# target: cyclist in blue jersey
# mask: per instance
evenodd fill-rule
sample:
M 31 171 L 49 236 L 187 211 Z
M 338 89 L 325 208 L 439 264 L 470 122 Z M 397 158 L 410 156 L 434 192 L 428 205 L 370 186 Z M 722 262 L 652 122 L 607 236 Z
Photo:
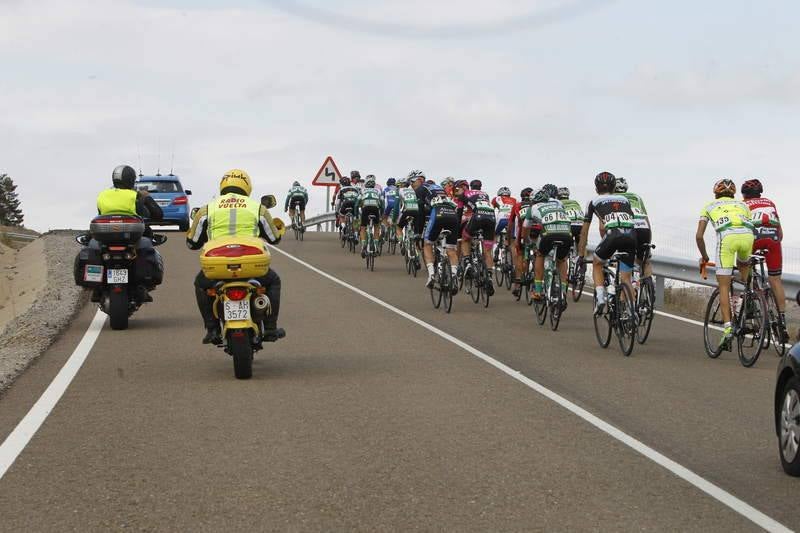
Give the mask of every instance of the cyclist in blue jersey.
M 391 221 L 389 216 L 393 214 L 395 204 L 398 200 L 398 190 L 395 178 L 389 178 L 386 183 L 386 187 L 382 190 L 381 194 L 384 204 L 384 208 L 382 218 L 382 222 L 387 228 L 396 221 L 392 217 Z

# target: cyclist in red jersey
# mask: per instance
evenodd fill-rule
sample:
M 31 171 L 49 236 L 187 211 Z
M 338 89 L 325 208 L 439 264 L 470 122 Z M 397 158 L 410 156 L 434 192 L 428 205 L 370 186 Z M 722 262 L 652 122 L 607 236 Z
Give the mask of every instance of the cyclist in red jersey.
M 514 287 L 512 293 L 515 297 L 521 293 L 520 281 L 524 270 L 524 260 L 522 246 L 522 226 L 527 210 L 531 204 L 531 196 L 534 190 L 530 187 L 525 187 L 520 193 L 520 201 L 515 204 L 511 212 L 509 219 L 509 242 L 512 252 L 512 258 L 514 265 L 515 274 Z
M 776 206 L 772 201 L 762 196 L 763 192 L 763 184 L 757 179 L 751 179 L 744 182 L 741 188 L 744 203 L 748 206 L 753 216 L 755 239 L 752 251 L 764 251 L 768 273 L 769 283 L 774 294 L 780 315 L 781 329 L 784 343 L 788 342 L 788 334 L 786 330 L 785 311 L 785 292 L 781 281 L 782 269 L 782 245 L 783 233 Z

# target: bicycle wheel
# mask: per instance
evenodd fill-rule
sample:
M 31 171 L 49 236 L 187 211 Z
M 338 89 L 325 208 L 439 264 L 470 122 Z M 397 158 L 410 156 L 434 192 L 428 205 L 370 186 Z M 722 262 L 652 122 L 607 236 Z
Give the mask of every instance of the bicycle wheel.
M 434 275 L 434 282 L 429 289 L 432 303 L 435 309 L 437 309 L 440 307 L 442 300 L 442 294 L 443 290 L 441 284 L 441 272 L 436 272 Z M 439 261 L 435 261 L 435 268 L 438 270 L 442 267 Z
M 547 299 L 547 294 L 545 291 L 542 298 L 538 300 L 531 298 L 532 301 L 537 322 L 539 325 L 543 325 L 546 319 L 547 315 L 548 306 Z M 545 287 L 549 283 L 547 279 L 545 279 Z
M 367 258 L 368 268 L 370 271 L 374 271 L 375 259 L 375 254 L 374 252 L 370 252 L 367 254 Z
M 777 355 L 781 357 L 786 353 L 786 345 L 783 343 L 779 309 L 778 310 L 776 297 L 772 291 L 768 290 L 766 293 L 766 300 L 768 312 L 769 326 L 767 336 L 771 338 L 773 346 Z
M 491 295 L 488 290 L 488 288 L 491 283 L 491 279 L 492 277 L 487 268 L 488 267 L 483 266 L 481 270 L 482 270 L 482 275 L 483 283 L 481 284 L 480 293 L 481 299 L 483 303 L 484 308 L 488 308 Z
M 603 313 L 599 315 L 593 313 L 593 319 L 596 338 L 602 348 L 607 348 L 610 342 L 612 334 L 612 318 L 610 310 L 611 303 L 607 302 Z M 596 293 L 594 296 L 594 307 L 596 307 Z
M 548 295 L 548 300 L 551 331 L 557 331 L 559 325 L 562 312 L 564 295 L 561 286 L 560 280 L 553 276 L 550 283 L 550 287 L 547 293 Z
M 475 304 L 481 296 L 478 293 L 478 289 L 475 282 L 474 275 L 474 270 L 471 266 L 466 268 L 463 278 L 463 287 L 465 292 L 470 295 L 470 297 Z
M 494 276 L 498 287 L 502 287 L 505 281 L 505 277 L 504 260 L 503 262 L 504 255 L 502 255 L 502 248 L 498 256 L 498 261 L 495 262 L 494 267 Z
M 721 343 L 723 336 L 722 331 L 724 323 L 720 302 L 719 289 L 714 289 L 708 302 L 706 309 L 704 320 L 704 342 L 707 355 L 711 358 L 717 358 L 723 350 L 723 346 Z
M 585 264 L 580 266 L 575 262 L 573 276 L 571 279 L 571 286 L 572 298 L 574 302 L 578 302 L 582 298 L 585 281 L 586 268 Z
M 737 334 L 737 348 L 740 361 L 743 366 L 750 367 L 756 362 L 763 348 L 763 340 L 767 332 L 767 305 L 762 293 L 746 291 L 743 297 L 742 314 L 739 318 L 740 329 Z
M 303 241 L 304 239 L 305 228 L 303 227 L 302 227 L 299 233 L 300 241 Z
M 340 230 L 340 232 L 339 236 L 341 244 L 341 248 L 344 248 L 347 242 L 346 236 L 345 232 Z
M 453 299 L 453 294 L 452 289 L 454 281 L 452 278 L 452 274 L 450 262 L 448 257 L 445 257 L 441 263 L 441 271 L 439 276 L 440 284 L 440 290 L 442 294 L 443 306 L 445 312 L 450 313 L 451 311 Z
M 637 294 L 637 312 L 639 321 L 636 335 L 638 343 L 643 344 L 648 340 L 655 313 L 654 312 L 655 290 L 652 279 L 648 277 L 641 281 L 639 290 Z
M 615 314 L 614 318 L 615 330 L 623 355 L 630 356 L 635 345 L 637 329 L 637 318 L 635 304 L 632 291 L 628 285 L 621 283 L 617 289 L 622 291 L 623 298 L 616 296 Z
M 505 281 L 507 290 L 511 290 L 514 276 L 515 272 L 512 253 L 510 249 L 506 247 L 505 254 L 505 261 L 504 266 L 506 273 L 506 279 Z

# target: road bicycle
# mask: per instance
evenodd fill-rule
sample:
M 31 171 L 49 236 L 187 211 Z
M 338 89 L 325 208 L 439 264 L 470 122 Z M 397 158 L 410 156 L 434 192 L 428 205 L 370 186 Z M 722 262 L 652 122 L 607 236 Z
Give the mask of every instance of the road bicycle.
M 604 283 L 606 294 L 606 304 L 601 313 L 593 312 L 593 319 L 596 336 L 598 342 L 602 348 L 607 348 L 610 342 L 613 331 L 617 336 L 622 353 L 626 356 L 630 356 L 634 348 L 638 321 L 635 308 L 635 302 L 631 288 L 620 280 L 620 258 L 624 253 L 617 252 L 612 257 L 603 267 Z M 597 296 L 595 292 L 594 299 L 595 310 L 597 307 Z
M 778 357 L 782 357 L 786 352 L 787 346 L 784 334 L 786 330 L 786 326 L 781 316 L 778 306 L 778 301 L 769 283 L 765 270 L 765 261 L 759 261 L 754 274 L 753 285 L 754 289 L 761 292 L 766 303 L 767 309 L 767 318 L 768 322 L 767 333 L 764 340 L 764 349 L 768 349 L 771 343 Z M 757 256 L 766 257 L 767 252 L 761 250 L 756 252 Z
M 366 229 L 366 237 L 365 258 L 367 270 L 374 271 L 375 257 L 379 254 L 377 246 L 377 242 L 374 237 L 375 221 L 375 215 L 369 215 L 369 223 Z
M 552 330 L 556 331 L 559 325 L 561 316 L 566 307 L 566 297 L 562 288 L 561 275 L 558 268 L 557 255 L 559 247 L 567 245 L 562 241 L 553 241 L 553 249 L 545 256 L 544 263 L 543 293 L 541 299 L 533 299 L 534 311 L 539 325 L 544 324 L 547 315 L 549 314 L 550 318 L 550 325 Z
M 348 245 L 349 251 L 354 252 L 354 249 L 356 241 L 353 225 L 352 209 L 348 208 L 345 212 L 344 222 L 340 228 L 340 232 L 339 236 L 342 248 Z
M 434 282 L 430 289 L 431 298 L 434 308 L 438 309 L 441 305 L 447 314 L 451 312 L 453 297 L 457 291 L 456 281 L 452 274 L 451 266 L 449 258 L 444 247 L 445 239 L 451 232 L 448 230 L 441 230 L 439 237 L 433 246 L 434 256 Z
M 636 265 L 633 272 L 634 284 L 636 295 L 636 305 L 638 320 L 638 326 L 636 335 L 638 343 L 643 344 L 648 340 L 655 314 L 656 298 L 655 287 L 652 276 L 642 277 L 651 258 L 651 252 L 656 246 L 652 244 L 647 244 L 643 246 L 644 255 L 641 265 Z
M 295 206 L 294 215 L 292 221 L 292 225 L 295 239 L 298 240 L 303 241 L 304 239 L 305 228 L 302 222 L 299 210 Z
M 586 276 L 586 263 L 580 260 L 580 259 L 573 245 L 571 249 L 569 260 L 568 277 L 568 282 L 571 292 L 571 296 L 574 302 L 578 302 L 581 298 L 585 284 Z
M 388 235 L 386 240 L 388 253 L 392 255 L 396 255 L 399 240 L 398 239 L 396 230 L 398 225 L 394 222 L 391 222 L 387 228 Z
M 500 235 L 494 251 L 494 272 L 496 281 L 498 287 L 506 286 L 507 290 L 511 289 L 514 273 L 514 266 L 510 247 L 507 243 L 507 234 L 505 228 Z
M 534 283 L 534 262 L 535 260 L 533 247 L 529 244 L 525 244 L 523 251 L 523 258 L 524 270 L 519 280 L 519 293 L 514 296 L 517 301 L 521 300 L 523 293 L 525 296 L 525 300 L 528 305 L 532 305 L 530 290 Z
M 768 316 L 767 305 L 762 290 L 754 285 L 754 273 L 759 266 L 763 267 L 764 258 L 760 256 L 751 256 L 748 262 L 751 267 L 746 280 L 742 281 L 733 276 L 730 293 L 731 307 L 731 323 L 733 330 L 733 337 L 723 342 L 724 323 L 722 313 L 719 288 L 715 288 L 710 297 L 706 309 L 704 320 L 704 336 L 706 352 L 709 357 L 716 358 L 724 351 L 732 351 L 731 343 L 735 338 L 740 362 L 744 367 L 751 367 L 757 360 L 765 344 L 765 339 L 768 335 Z M 715 264 L 711 262 L 701 263 L 701 274 L 704 279 L 707 277 L 706 268 Z
M 471 239 L 471 248 L 468 262 L 463 271 L 463 278 L 462 285 L 466 294 L 469 294 L 474 303 L 482 302 L 485 308 L 488 307 L 491 296 L 488 289 L 491 285 L 492 281 L 492 275 L 489 271 L 485 262 L 483 248 L 484 239 L 482 230 L 478 230 L 476 234 Z
M 405 225 L 402 234 L 402 239 L 400 243 L 400 249 L 404 259 L 407 273 L 416 278 L 420 265 L 419 252 L 417 248 L 417 236 L 414 230 L 414 216 L 407 216 Z

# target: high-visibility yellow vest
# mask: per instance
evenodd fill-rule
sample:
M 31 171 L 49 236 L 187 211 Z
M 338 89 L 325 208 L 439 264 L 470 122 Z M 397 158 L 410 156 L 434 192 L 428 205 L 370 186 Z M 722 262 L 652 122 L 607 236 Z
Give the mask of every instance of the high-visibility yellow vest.
M 259 221 L 261 204 L 247 196 L 230 193 L 219 197 L 208 204 L 208 236 L 209 240 L 227 236 L 246 236 L 257 237 L 259 233 Z
M 98 195 L 97 202 L 97 207 L 100 215 L 128 215 L 137 216 L 136 206 L 137 192 L 129 189 L 120 189 L 112 188 L 103 191 Z

